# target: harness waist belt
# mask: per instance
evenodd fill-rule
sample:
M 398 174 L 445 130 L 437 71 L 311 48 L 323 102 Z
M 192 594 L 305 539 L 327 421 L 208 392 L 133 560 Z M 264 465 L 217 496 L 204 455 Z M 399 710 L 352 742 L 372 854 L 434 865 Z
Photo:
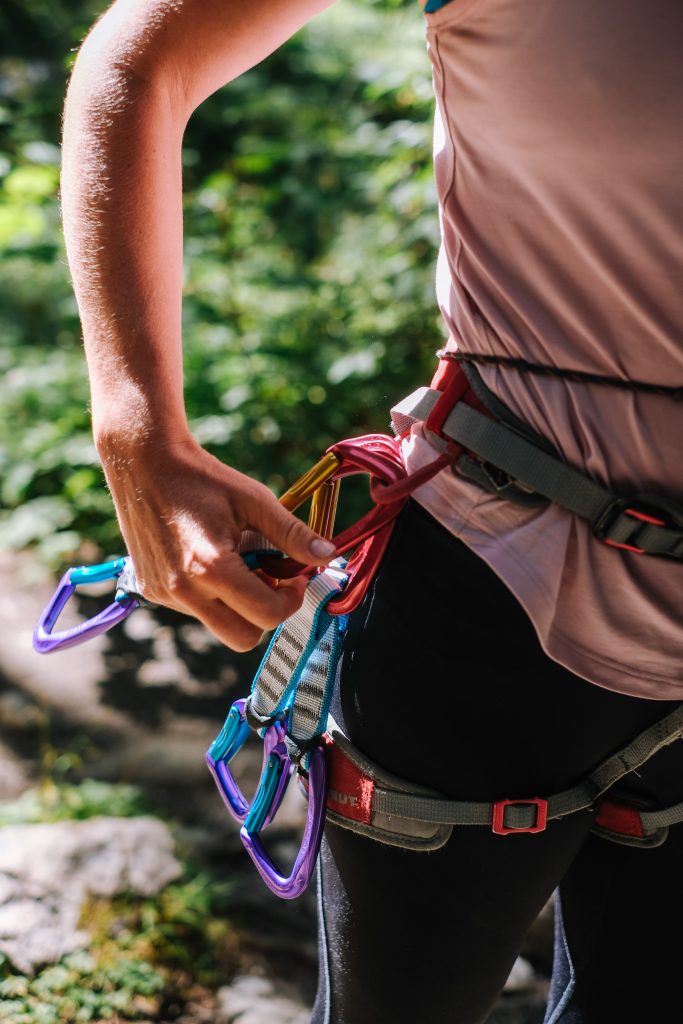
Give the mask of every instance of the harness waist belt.
M 563 462 L 544 440 L 510 417 L 508 423 L 499 417 L 504 407 L 479 380 L 473 388 L 478 401 L 469 405 L 466 392 L 445 415 L 437 416 L 441 403 L 448 398 L 448 392 L 422 387 L 392 408 L 393 427 L 400 435 L 416 422 L 423 420 L 428 431 L 439 420 L 437 430 L 432 432 L 437 448 L 455 442 L 459 449 L 454 456 L 454 469 L 500 497 L 528 504 L 554 502 L 590 522 L 594 534 L 606 544 L 633 552 L 683 560 L 683 507 L 669 498 L 645 493 L 626 497 L 617 497 L 599 483 Z M 456 371 L 463 375 L 463 369 L 456 365 Z

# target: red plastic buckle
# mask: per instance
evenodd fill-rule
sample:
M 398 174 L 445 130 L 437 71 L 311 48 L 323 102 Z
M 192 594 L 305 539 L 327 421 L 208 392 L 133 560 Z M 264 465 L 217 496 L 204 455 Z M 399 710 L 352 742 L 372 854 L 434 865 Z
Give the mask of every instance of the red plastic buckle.
M 543 798 L 530 798 L 528 799 L 504 799 L 493 802 L 492 832 L 502 835 L 513 833 L 535 833 L 545 830 L 547 822 L 547 800 Z M 528 806 L 535 805 L 537 809 L 536 823 L 532 826 L 526 827 L 507 827 L 504 822 L 505 814 L 505 808 L 510 805 L 521 806 Z
M 642 527 L 637 524 L 647 524 L 663 527 L 667 526 L 667 519 L 652 513 L 660 511 L 656 505 L 657 499 L 647 495 L 636 495 L 630 498 L 622 498 L 614 499 L 607 507 L 593 526 L 593 532 L 595 536 L 608 546 L 641 554 L 646 552 L 638 543 Z M 618 521 L 620 516 L 625 516 L 634 521 L 627 537 L 621 541 L 613 539 L 610 535 Z M 642 500 L 648 511 L 637 507 L 637 503 Z M 648 507 L 648 503 L 655 506 L 653 510 Z

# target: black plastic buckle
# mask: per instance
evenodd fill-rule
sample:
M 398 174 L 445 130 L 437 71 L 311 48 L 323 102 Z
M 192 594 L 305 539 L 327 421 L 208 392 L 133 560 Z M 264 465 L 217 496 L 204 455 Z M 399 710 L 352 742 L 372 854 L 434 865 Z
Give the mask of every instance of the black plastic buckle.
M 657 499 L 647 495 L 637 495 L 630 498 L 622 498 L 614 499 L 601 514 L 593 525 L 593 533 L 599 539 L 610 546 L 641 554 L 648 552 L 639 542 L 642 531 L 649 525 L 682 529 L 669 517 L 670 509 L 666 507 L 666 503 L 660 504 Z M 680 536 L 683 545 L 683 529 Z
M 463 453 L 453 465 L 453 471 L 478 485 L 498 497 L 526 507 L 543 507 L 549 503 L 549 499 L 539 494 L 517 480 L 504 471 L 486 462 L 467 453 Z

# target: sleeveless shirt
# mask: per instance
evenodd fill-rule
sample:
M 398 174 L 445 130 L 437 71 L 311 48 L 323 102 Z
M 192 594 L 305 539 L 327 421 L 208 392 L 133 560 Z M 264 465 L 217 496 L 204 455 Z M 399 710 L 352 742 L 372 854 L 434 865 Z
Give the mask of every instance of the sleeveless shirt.
M 436 295 L 449 338 L 447 347 L 657 384 L 683 385 L 683 59 L 683 4 L 671 0 L 454 0 L 426 17 L 435 95 L 434 162 L 442 241 L 436 269 Z M 581 677 L 615 691 L 655 699 L 683 699 L 683 563 L 609 548 L 593 537 L 587 523 L 555 505 L 532 510 L 499 500 L 447 469 L 414 493 L 417 500 L 491 566 L 524 606 L 548 655 Z M 551 442 L 569 462 L 623 497 L 649 491 L 683 502 L 681 465 L 683 405 L 672 398 L 479 366 L 484 382 L 514 413 Z M 436 456 L 418 425 L 404 444 L 407 469 L 415 470 Z

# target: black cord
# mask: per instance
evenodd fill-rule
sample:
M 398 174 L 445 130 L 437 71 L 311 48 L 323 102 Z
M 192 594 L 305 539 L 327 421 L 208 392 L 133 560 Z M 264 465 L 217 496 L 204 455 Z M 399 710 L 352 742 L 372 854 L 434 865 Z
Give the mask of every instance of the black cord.
M 440 350 L 436 354 L 439 358 L 478 364 L 507 367 L 518 372 L 553 377 L 580 383 L 588 383 L 616 388 L 629 391 L 662 395 L 678 401 L 683 400 L 683 386 L 669 386 L 630 380 L 603 375 L 533 363 L 524 359 L 459 351 L 448 351 Z

